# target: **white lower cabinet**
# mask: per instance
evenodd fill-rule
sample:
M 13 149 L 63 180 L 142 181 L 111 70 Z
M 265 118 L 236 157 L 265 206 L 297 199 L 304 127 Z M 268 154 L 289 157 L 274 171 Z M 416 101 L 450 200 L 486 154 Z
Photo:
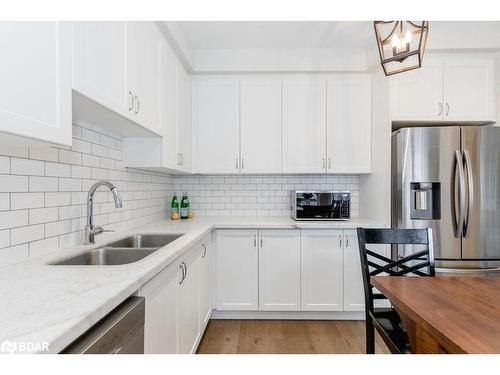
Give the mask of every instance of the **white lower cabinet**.
M 177 330 L 178 298 L 179 275 L 177 263 L 173 263 L 162 271 L 140 289 L 139 294 L 145 298 L 145 338 L 144 349 L 146 354 L 173 354 L 177 353 Z
M 200 255 L 199 248 L 195 247 L 182 257 L 180 263 L 180 270 L 182 275 L 179 288 L 178 328 L 178 352 L 181 354 L 190 353 L 194 353 L 200 336 L 199 311 L 200 272 Z
M 204 328 L 207 325 L 211 315 L 212 310 L 211 293 L 212 278 L 211 277 L 212 255 L 211 236 L 208 236 L 199 244 L 200 248 L 200 277 L 199 281 L 200 285 L 199 290 L 199 321 L 200 329 L 203 333 Z
M 217 276 L 217 310 L 258 310 L 258 274 L 259 276 L 258 263 L 257 230 L 218 230 L 216 236 L 217 258 L 216 262 L 217 266 L 216 272 Z
M 344 266 L 343 261 L 343 230 L 310 229 L 312 230 L 301 230 L 301 251 L 302 255 L 301 264 L 302 275 L 301 273 L 302 310 L 307 311 L 343 311 L 343 270 Z
M 364 293 L 359 250 L 356 230 L 344 230 L 343 266 L 344 272 L 344 286 L 343 288 L 344 302 L 343 311 L 364 311 Z
M 286 311 L 300 311 L 300 280 L 301 254 L 300 234 L 300 230 L 294 230 L 278 229 L 276 230 L 260 230 L 258 243 L 259 251 L 259 310 Z

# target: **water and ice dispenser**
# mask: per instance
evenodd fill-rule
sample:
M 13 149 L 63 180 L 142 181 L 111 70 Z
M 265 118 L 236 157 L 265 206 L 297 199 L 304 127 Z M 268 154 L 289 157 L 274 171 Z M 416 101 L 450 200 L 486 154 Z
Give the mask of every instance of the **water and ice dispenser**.
M 410 219 L 415 220 L 437 220 L 441 219 L 441 184 L 434 182 L 412 182 L 410 185 L 411 194 L 410 195 Z

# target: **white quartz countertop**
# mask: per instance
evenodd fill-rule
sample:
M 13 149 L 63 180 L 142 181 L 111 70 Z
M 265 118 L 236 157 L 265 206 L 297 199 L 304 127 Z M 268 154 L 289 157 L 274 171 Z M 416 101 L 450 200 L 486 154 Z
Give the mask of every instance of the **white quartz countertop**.
M 52 253 L 0 268 L 0 294 L 2 301 L 0 311 L 0 344 L 6 342 L 48 344 L 49 353 L 58 353 L 136 291 L 149 280 L 214 229 L 281 229 L 305 228 L 332 229 L 381 226 L 385 225 L 371 221 L 356 220 L 325 222 L 297 222 L 287 217 L 213 217 L 211 218 L 198 218 L 182 221 L 160 220 L 124 233 L 119 233 L 91 246 L 82 246 L 58 250 Z M 185 233 L 181 237 L 138 262 L 114 266 L 56 266 L 46 264 L 59 259 L 63 259 L 86 250 L 99 247 L 113 240 L 125 237 L 137 233 Z

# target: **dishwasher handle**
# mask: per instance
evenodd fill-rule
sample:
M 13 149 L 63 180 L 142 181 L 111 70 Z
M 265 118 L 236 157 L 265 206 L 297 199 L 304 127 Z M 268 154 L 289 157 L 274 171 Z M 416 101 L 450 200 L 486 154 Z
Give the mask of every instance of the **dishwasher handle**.
M 145 298 L 132 296 L 117 307 L 61 352 L 64 354 L 140 354 L 144 353 L 144 332 L 145 310 Z

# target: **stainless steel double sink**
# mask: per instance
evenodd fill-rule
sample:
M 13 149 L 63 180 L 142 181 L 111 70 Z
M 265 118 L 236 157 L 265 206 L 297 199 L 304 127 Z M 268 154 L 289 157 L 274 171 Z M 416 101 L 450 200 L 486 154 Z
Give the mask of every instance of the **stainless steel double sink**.
M 121 265 L 136 262 L 153 253 L 164 246 L 183 236 L 183 234 L 138 234 L 121 239 L 110 243 L 102 247 L 86 251 L 77 255 L 50 263 L 52 265 Z

